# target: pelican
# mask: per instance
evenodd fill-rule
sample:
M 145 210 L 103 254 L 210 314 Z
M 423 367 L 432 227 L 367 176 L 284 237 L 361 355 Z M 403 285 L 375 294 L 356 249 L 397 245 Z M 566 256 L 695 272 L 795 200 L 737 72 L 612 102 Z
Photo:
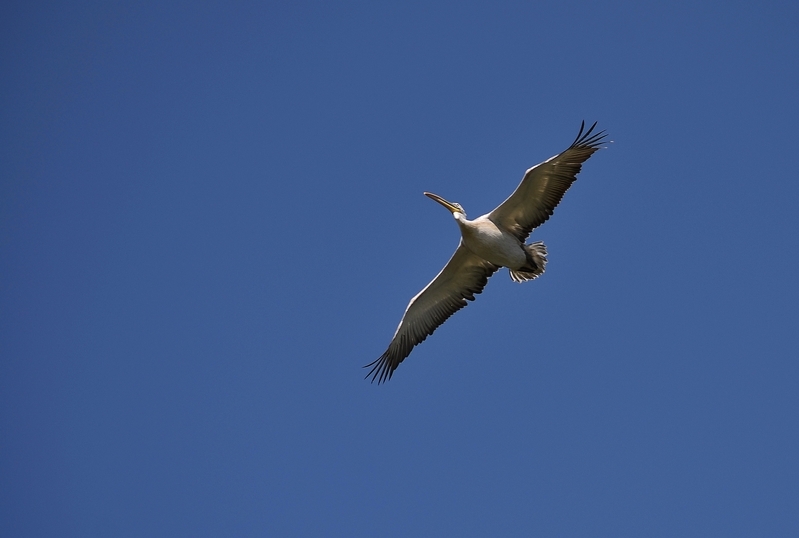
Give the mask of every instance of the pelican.
M 411 299 L 388 348 L 379 358 L 363 368 L 371 368 L 366 377 L 379 384 L 390 379 L 398 366 L 411 352 L 414 347 L 423 341 L 453 314 L 475 299 L 475 295 L 482 292 L 490 276 L 502 267 L 508 267 L 512 281 L 519 283 L 534 279 L 543 274 L 547 261 L 547 251 L 543 242 L 525 243 L 530 233 L 549 218 L 567 190 L 576 179 L 583 163 L 600 148 L 605 139 L 605 130 L 592 134 L 596 122 L 584 133 L 584 121 L 575 140 L 565 151 L 527 170 L 516 190 L 501 204 L 491 212 L 469 221 L 463 207 L 432 193 L 423 192 L 430 198 L 442 205 L 451 212 L 461 232 L 461 240 L 454 254 L 442 270 L 421 292 Z

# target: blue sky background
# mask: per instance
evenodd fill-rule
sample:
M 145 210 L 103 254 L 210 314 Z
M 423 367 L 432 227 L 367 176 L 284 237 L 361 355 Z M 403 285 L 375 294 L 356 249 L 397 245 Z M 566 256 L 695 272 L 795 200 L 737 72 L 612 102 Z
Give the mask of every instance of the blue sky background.
M 795 2 L 474 2 L 332 3 L 5 2 L 0 16 L 0 536 L 796 536 L 799 531 L 799 177 L 796 157 L 799 126 L 799 8 Z M 421 195 L 426 189 L 463 204 L 471 218 L 491 210 L 515 188 L 525 169 L 567 148 L 584 119 L 606 129 L 614 143 L 592 157 L 552 219 L 531 236 L 549 247 L 550 262 L 543 278 L 520 286 L 499 272 L 480 296 L 413 352 L 386 386 L 369 385 L 361 367 L 383 353 L 408 301 L 440 270 L 458 243 L 458 230 L 447 211 Z

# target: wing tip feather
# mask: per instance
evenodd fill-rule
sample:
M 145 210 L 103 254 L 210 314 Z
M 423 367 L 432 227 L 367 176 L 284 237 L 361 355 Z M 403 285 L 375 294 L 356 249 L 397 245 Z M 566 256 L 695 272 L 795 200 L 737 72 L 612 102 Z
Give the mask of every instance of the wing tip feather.
M 605 141 L 607 134 L 606 130 L 602 130 L 596 133 L 592 134 L 598 123 L 596 120 L 586 132 L 585 129 L 585 121 L 583 120 L 577 136 L 569 149 L 576 148 L 582 148 L 598 150 Z
M 372 368 L 363 379 L 368 379 L 371 377 L 370 383 L 374 383 L 377 379 L 377 384 L 379 385 L 391 378 L 398 364 L 392 366 L 389 361 L 390 347 L 384 354 L 374 361 L 362 367 L 365 368 Z

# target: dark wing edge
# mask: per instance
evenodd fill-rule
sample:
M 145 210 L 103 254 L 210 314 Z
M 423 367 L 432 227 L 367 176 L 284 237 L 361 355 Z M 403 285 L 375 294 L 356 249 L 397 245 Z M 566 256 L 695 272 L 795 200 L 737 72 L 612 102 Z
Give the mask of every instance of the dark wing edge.
M 376 380 L 380 384 L 390 379 L 398 366 L 411 352 L 414 347 L 425 340 L 429 336 L 453 314 L 475 299 L 475 295 L 481 293 L 490 277 L 499 267 L 475 255 L 461 243 L 450 260 L 436 277 L 418 294 L 411 300 L 388 348 L 379 358 L 363 368 L 371 368 L 365 379 L 371 378 L 372 383 Z
M 490 218 L 513 233 L 523 243 L 532 231 L 550 218 L 565 193 L 575 180 L 584 162 L 605 143 L 606 131 L 593 132 L 598 122 L 595 122 L 586 132 L 584 120 L 579 132 L 573 143 L 563 152 L 527 170 L 520 184 L 511 196 L 489 214 Z

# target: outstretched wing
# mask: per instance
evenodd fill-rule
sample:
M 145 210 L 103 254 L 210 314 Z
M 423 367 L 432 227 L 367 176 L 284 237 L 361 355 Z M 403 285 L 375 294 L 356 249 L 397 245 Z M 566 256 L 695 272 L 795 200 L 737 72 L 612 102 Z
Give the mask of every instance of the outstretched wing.
M 395 369 L 411 352 L 413 347 L 425 340 L 430 335 L 454 313 L 468 304 L 467 300 L 475 300 L 474 295 L 481 293 L 489 278 L 499 267 L 477 256 L 467 249 L 461 242 L 450 260 L 438 275 L 418 294 L 411 300 L 388 348 L 384 354 L 364 368 L 371 368 L 366 378 L 370 377 L 379 384 L 391 378 Z
M 549 219 L 566 191 L 576 179 L 582 165 L 602 144 L 606 135 L 604 130 L 592 135 L 596 121 L 584 135 L 584 121 L 573 144 L 566 150 L 542 163 L 527 170 L 520 184 L 511 196 L 489 214 L 489 218 L 515 235 L 520 241 L 525 242 L 531 231 Z

